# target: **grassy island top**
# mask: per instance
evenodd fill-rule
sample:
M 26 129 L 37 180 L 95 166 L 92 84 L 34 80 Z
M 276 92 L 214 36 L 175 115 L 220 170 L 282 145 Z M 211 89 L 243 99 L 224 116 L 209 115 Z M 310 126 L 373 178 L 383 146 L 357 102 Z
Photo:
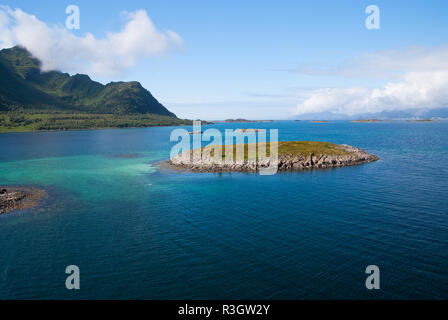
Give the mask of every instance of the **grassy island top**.
M 283 155 L 287 154 L 292 156 L 301 155 L 307 157 L 312 153 L 316 155 L 346 155 L 350 153 L 348 152 L 339 146 L 339 145 L 327 142 L 311 141 L 293 141 L 291 142 L 279 142 L 279 155 Z
M 305 158 L 310 156 L 312 153 L 316 156 L 326 155 L 341 156 L 348 155 L 351 153 L 343 149 L 340 145 L 327 142 L 309 141 L 279 141 L 278 144 L 278 156 L 287 155 L 294 157 L 300 155 Z M 209 149 L 213 149 L 217 147 L 217 145 L 209 145 L 202 148 L 202 152 L 209 152 L 213 157 L 214 153 L 214 150 L 206 150 Z M 248 143 L 244 143 L 244 159 L 247 160 L 248 154 Z M 266 151 L 268 157 L 270 154 L 270 144 L 268 141 L 266 144 Z M 225 145 L 222 145 L 222 154 L 223 160 L 225 157 Z M 235 143 L 233 146 L 234 158 L 236 157 L 236 152 L 237 146 Z M 258 146 L 257 148 L 257 159 L 258 157 Z

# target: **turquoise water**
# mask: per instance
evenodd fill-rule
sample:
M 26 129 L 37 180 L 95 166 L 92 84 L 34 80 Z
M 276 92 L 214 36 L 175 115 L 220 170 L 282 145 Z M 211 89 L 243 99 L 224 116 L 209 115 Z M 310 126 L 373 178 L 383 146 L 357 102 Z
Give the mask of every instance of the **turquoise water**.
M 171 128 L 163 128 L 0 134 L 0 185 L 40 186 L 50 194 L 36 209 L 0 216 L 0 299 L 70 298 L 221 299 L 231 298 L 314 299 L 371 299 L 448 298 L 448 123 L 356 123 L 344 122 L 312 123 L 303 121 L 254 124 L 220 124 L 209 126 L 220 129 L 245 127 L 278 128 L 280 140 L 314 140 L 355 145 L 379 156 L 380 161 L 355 167 L 264 176 L 249 174 L 180 173 L 159 169 L 156 163 L 169 157 Z M 77 264 L 81 271 L 81 291 L 68 291 L 65 287 L 65 266 Z M 377 264 L 381 271 L 381 290 L 369 291 L 364 286 L 366 265 Z

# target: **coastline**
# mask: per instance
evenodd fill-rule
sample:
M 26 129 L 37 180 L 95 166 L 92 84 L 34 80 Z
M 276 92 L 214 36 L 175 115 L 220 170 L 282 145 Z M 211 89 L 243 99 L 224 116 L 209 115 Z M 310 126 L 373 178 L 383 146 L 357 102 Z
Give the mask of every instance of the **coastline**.
M 32 187 L 28 187 L 20 188 L 21 187 L 0 186 L 0 215 L 13 213 L 14 211 L 21 210 L 31 209 L 37 206 L 40 200 L 48 196 L 45 190 Z
M 41 132 L 81 130 L 87 130 L 125 128 L 141 128 L 163 126 L 177 126 L 192 125 L 192 120 L 153 114 L 119 114 L 87 113 L 44 112 L 40 113 L 31 111 L 27 112 L 4 111 L 0 111 L 0 133 L 23 132 Z
M 140 129 L 156 127 L 181 127 L 190 125 L 188 124 L 179 124 L 177 125 L 154 125 L 148 126 L 126 127 L 107 127 L 89 128 L 69 129 L 65 129 L 43 130 L 18 130 L 4 131 L 0 130 L 0 134 L 13 133 L 28 133 L 49 132 L 59 132 L 80 131 L 85 131 L 106 130 L 114 130 L 118 129 L 122 130 L 129 129 Z
M 119 127 L 106 127 L 84 128 L 57 129 L 49 129 L 37 130 L 33 129 L 25 130 L 18 129 L 20 130 L 5 130 L 0 127 L 0 134 L 15 133 L 26 133 L 49 132 L 55 132 L 78 131 L 108 130 L 123 129 L 140 129 L 156 127 L 179 127 L 188 126 L 192 124 L 180 124 L 166 125 L 162 124 L 160 125 L 137 126 Z M 433 119 L 429 120 L 381 120 L 377 121 L 363 120 L 336 120 L 341 121 L 355 123 L 435 123 L 444 121 L 448 121 L 448 119 Z M 327 123 L 330 121 L 320 121 L 298 120 L 275 120 L 278 121 L 307 122 L 314 123 Z M 212 122 L 204 121 L 201 125 L 208 125 L 216 123 L 227 123 L 224 121 L 218 121 Z M 238 123 L 236 122 L 229 122 L 232 123 Z M 246 129 L 239 129 L 242 130 L 248 130 Z M 251 122 L 257 122 L 256 120 Z M 249 129 L 250 131 L 254 129 Z

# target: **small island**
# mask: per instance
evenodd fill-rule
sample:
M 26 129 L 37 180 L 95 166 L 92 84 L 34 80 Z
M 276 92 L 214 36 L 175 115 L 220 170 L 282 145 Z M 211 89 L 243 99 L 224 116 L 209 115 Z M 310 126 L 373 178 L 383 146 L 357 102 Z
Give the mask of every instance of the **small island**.
M 234 131 L 236 132 L 234 133 L 255 133 L 259 132 L 266 131 L 265 129 L 238 129 Z
M 414 119 L 410 120 L 406 120 L 406 122 L 434 122 L 437 120 L 431 119 Z
M 356 120 L 352 120 L 351 122 L 358 123 L 375 123 L 382 122 L 382 120 L 376 119 L 360 119 Z
M 194 135 L 200 134 L 204 133 L 200 130 L 195 130 L 197 131 L 188 132 L 189 135 Z
M 44 190 L 33 188 L 2 187 L 0 187 L 0 214 L 10 213 L 16 210 L 21 210 L 30 209 L 36 206 L 39 200 L 46 196 L 46 192 Z
M 238 119 L 234 119 L 218 120 L 214 120 L 213 123 L 269 123 L 275 121 L 273 120 L 250 120 L 239 118 Z
M 347 145 L 341 145 L 325 142 L 303 141 L 292 141 L 290 142 L 278 142 L 278 171 L 298 171 L 309 169 L 331 168 L 358 165 L 379 160 L 377 156 L 368 153 L 361 149 Z M 222 146 L 222 160 L 218 164 L 213 157 L 214 149 L 218 146 L 207 146 L 201 149 L 202 156 L 202 160 L 193 160 L 193 154 L 195 150 L 190 150 L 180 154 L 166 162 L 166 167 L 173 169 L 182 169 L 197 172 L 256 172 L 263 168 L 268 168 L 272 160 L 269 156 L 269 149 L 270 147 L 269 142 L 265 145 L 267 156 L 263 157 L 256 157 L 256 160 L 248 160 L 248 143 L 244 144 L 244 158 L 236 161 L 226 161 L 225 156 L 225 146 Z M 234 153 L 233 158 L 236 158 L 236 145 L 234 145 L 233 151 Z

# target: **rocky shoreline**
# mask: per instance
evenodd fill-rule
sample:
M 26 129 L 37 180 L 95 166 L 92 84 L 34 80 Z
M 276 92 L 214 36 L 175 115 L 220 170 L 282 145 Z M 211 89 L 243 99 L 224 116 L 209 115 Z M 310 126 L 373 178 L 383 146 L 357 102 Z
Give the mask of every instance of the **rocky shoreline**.
M 333 168 L 358 165 L 379 160 L 377 156 L 368 153 L 361 149 L 347 145 L 334 145 L 341 151 L 340 154 L 324 154 L 311 152 L 307 157 L 302 154 L 282 154 L 279 152 L 277 167 L 278 171 L 299 171 L 309 169 L 314 169 Z M 194 161 L 191 156 L 192 152 L 186 151 L 191 154 L 188 161 L 188 155 L 180 154 L 172 159 L 167 161 L 164 167 L 177 170 L 181 169 L 196 172 L 256 172 L 263 168 L 269 168 L 271 161 L 269 158 L 263 158 L 251 161 L 235 161 L 216 163 L 210 155 L 210 153 L 203 153 L 203 159 Z
M 16 210 L 30 209 L 36 206 L 39 200 L 46 196 L 47 194 L 44 190 L 33 188 L 2 187 L 0 187 L 0 214 L 5 214 L 10 213 Z

